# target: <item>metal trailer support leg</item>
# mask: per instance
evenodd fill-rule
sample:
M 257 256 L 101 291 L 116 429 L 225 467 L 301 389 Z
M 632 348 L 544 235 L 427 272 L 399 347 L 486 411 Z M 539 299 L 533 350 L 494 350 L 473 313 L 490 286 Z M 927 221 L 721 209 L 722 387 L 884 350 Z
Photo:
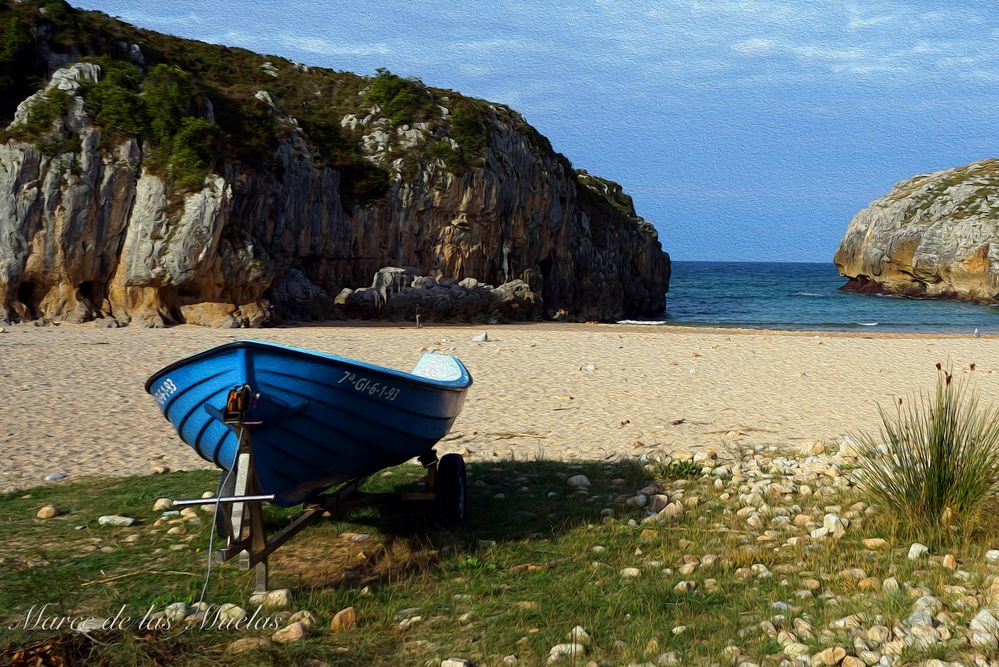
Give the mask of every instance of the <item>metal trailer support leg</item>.
M 227 547 L 231 548 L 242 543 L 246 547 L 239 552 L 239 566 L 241 570 L 248 570 L 252 564 L 255 568 L 255 592 L 266 592 L 268 583 L 267 556 L 263 553 L 267 546 L 266 535 L 264 531 L 261 500 L 235 502 L 232 506 L 232 529 L 227 542 Z M 239 441 L 236 464 L 235 496 L 256 495 L 258 491 L 253 460 L 249 431 L 244 427 L 238 427 Z

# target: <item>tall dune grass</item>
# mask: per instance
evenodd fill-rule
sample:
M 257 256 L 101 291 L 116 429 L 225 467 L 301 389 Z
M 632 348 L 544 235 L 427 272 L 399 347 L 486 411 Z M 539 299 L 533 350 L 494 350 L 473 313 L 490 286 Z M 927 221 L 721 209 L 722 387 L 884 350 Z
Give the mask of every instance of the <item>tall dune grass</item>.
M 860 436 L 859 484 L 883 514 L 883 518 L 908 536 L 937 544 L 966 539 L 988 525 L 986 519 L 999 494 L 999 414 L 992 406 L 982 407 L 973 381 L 974 363 L 970 373 L 959 379 L 937 363 L 938 377 L 934 393 L 921 392 L 906 399 L 897 399 L 893 412 L 879 405 L 882 424 L 878 438 L 867 434 Z

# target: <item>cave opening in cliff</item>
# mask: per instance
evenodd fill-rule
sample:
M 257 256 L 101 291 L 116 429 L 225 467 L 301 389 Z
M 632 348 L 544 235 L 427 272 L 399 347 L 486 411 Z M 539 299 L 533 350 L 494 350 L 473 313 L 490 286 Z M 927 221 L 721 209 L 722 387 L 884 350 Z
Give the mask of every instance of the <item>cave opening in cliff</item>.
M 539 262 L 539 268 L 543 279 L 546 283 L 551 275 L 554 265 L 554 258 L 550 255 Z
M 93 282 L 89 281 L 83 281 L 78 286 L 79 296 L 93 304 L 95 299 L 95 290 Z
M 24 281 L 19 284 L 16 294 L 16 300 L 22 304 L 26 309 L 29 316 L 34 317 L 37 304 L 35 295 L 36 291 L 35 284 L 29 281 Z

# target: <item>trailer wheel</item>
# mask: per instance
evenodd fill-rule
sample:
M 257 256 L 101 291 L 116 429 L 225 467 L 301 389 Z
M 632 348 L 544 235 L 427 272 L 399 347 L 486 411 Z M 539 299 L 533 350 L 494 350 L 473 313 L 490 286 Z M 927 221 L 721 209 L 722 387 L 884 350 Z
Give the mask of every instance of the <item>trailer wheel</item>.
M 442 522 L 449 527 L 459 527 L 464 524 L 467 495 L 466 486 L 466 469 L 464 459 L 459 454 L 447 454 L 441 458 L 437 465 L 436 478 L 436 499 L 438 511 Z

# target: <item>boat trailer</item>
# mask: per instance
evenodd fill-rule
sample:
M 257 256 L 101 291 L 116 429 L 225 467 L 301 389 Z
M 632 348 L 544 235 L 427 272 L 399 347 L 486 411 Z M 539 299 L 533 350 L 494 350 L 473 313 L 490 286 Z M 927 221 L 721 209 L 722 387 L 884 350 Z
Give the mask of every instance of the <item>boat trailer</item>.
M 239 440 L 234 469 L 222 472 L 216 496 L 208 498 L 173 500 L 173 506 L 216 505 L 214 529 L 226 542 L 212 557 L 224 562 L 238 556 L 240 570 L 255 569 L 255 593 L 265 593 L 268 589 L 268 557 L 290 539 L 327 514 L 331 515 L 357 508 L 410 502 L 436 503 L 443 525 L 456 528 L 464 523 L 467 494 L 465 463 L 459 454 L 447 454 L 439 459 L 432 448 L 417 459 L 427 471 L 424 491 L 404 493 L 371 493 L 360 490 L 369 477 L 347 481 L 333 492 L 318 494 L 302 503 L 303 511 L 281 530 L 269 537 L 265 531 L 263 517 L 263 504 L 275 500 L 275 494 L 260 494 L 255 472 L 251 429 L 264 423 L 250 419 L 250 407 L 258 396 L 247 384 L 230 390 L 224 411 L 207 405 L 203 408 L 234 430 Z

